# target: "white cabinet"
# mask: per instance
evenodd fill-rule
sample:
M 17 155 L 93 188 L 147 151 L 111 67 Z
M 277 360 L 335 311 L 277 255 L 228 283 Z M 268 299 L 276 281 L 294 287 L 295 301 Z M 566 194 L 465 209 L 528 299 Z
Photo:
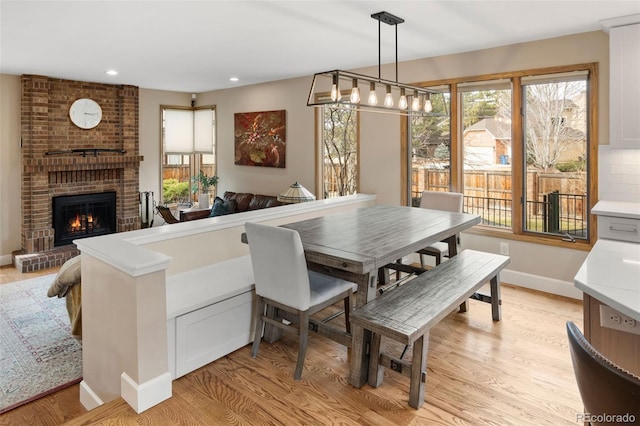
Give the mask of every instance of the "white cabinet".
M 638 14 L 602 22 L 605 26 L 609 25 L 610 49 L 610 134 L 611 138 L 610 143 L 612 148 L 640 148 L 640 86 L 640 14 Z

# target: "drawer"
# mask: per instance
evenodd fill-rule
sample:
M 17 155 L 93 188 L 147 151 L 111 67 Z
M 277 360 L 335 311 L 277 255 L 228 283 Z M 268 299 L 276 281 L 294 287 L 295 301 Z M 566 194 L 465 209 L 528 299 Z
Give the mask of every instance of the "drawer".
M 640 219 L 621 218 L 609 216 L 598 216 L 598 237 L 602 239 L 611 239 L 632 242 L 640 242 Z

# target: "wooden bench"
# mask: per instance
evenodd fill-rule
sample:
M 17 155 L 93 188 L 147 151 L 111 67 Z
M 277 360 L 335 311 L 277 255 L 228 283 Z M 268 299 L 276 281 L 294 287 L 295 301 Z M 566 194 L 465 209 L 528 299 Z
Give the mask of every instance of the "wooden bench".
M 410 378 L 409 405 L 417 409 L 423 404 L 424 398 L 429 330 L 459 305 L 462 312 L 467 308 L 463 303 L 488 281 L 490 280 L 492 312 L 493 320 L 499 321 L 501 317 L 499 282 L 499 273 L 510 261 L 509 257 L 470 250 L 465 250 L 459 254 L 438 266 L 414 278 L 402 286 L 387 292 L 363 306 L 354 310 L 350 317 L 353 336 L 353 344 L 351 362 L 350 383 L 356 387 L 361 387 L 368 375 L 368 383 L 375 388 L 381 385 L 385 366 Z M 406 345 L 413 345 L 413 355 L 411 363 L 384 352 L 381 343 L 381 337 L 389 338 Z M 368 357 L 366 347 L 370 348 Z
M 173 380 L 230 353 L 253 341 L 253 324 L 252 320 L 254 279 L 250 256 L 246 255 L 166 277 L 167 326 L 170 370 Z

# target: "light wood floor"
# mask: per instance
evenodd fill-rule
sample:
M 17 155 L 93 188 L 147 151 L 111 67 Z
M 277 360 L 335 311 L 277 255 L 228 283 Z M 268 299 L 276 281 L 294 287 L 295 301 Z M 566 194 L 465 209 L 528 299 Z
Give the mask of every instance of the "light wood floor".
M 257 359 L 250 358 L 250 345 L 173 382 L 173 397 L 138 415 L 120 398 L 88 412 L 80 405 L 78 384 L 1 415 L 0 425 L 115 425 L 141 424 L 152 425 L 207 425 L 248 424 L 325 425 L 329 424 L 362 425 L 576 425 L 576 414 L 583 411 L 571 364 L 564 323 L 570 319 L 582 327 L 582 302 L 503 285 L 503 321 L 493 323 L 489 304 L 470 300 L 470 311 L 464 314 L 452 313 L 430 332 L 425 404 L 418 411 L 407 406 L 409 378 L 387 372 L 382 386 L 376 389 L 366 385 L 357 390 L 347 383 L 348 369 L 347 352 L 344 347 L 318 336 L 310 339 L 302 380 L 296 383 L 292 377 L 296 356 L 296 339 L 285 337 L 275 344 L 262 343 Z M 0 268 L 0 284 L 36 276 L 16 272 L 14 268 Z

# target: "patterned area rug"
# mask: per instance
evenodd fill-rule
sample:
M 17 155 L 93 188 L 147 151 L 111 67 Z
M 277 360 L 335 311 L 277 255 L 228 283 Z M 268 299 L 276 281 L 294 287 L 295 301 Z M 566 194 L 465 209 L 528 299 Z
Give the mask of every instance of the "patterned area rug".
M 0 414 L 79 382 L 82 377 L 82 345 L 72 336 L 64 298 L 49 298 L 46 292 L 56 275 L 52 274 L 13 283 L 0 285 Z

